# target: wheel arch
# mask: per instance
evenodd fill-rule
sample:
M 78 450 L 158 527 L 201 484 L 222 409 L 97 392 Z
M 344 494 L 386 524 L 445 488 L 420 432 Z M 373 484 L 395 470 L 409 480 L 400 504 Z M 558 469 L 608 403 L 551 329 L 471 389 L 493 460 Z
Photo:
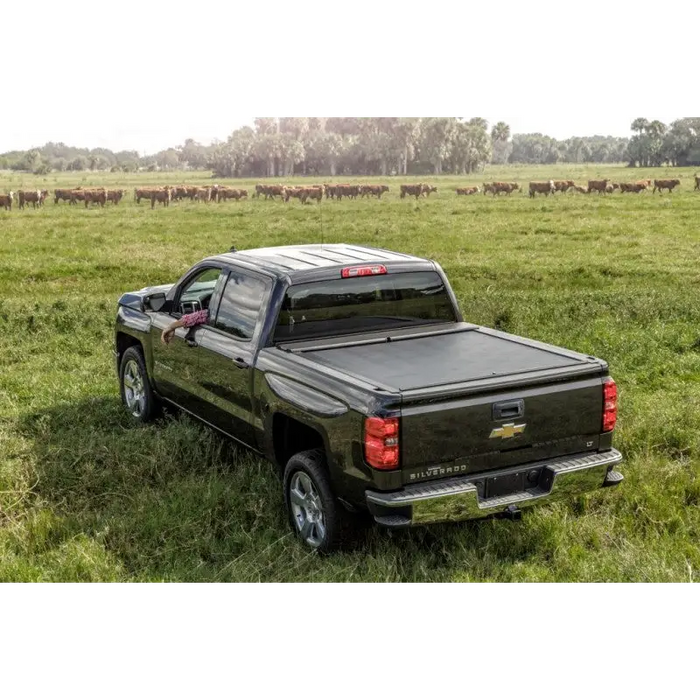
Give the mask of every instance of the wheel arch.
M 300 452 L 316 449 L 322 449 L 328 458 L 328 448 L 324 434 L 317 426 L 310 425 L 282 412 L 276 412 L 272 417 L 272 455 L 276 464 L 283 470 L 291 457 Z
M 138 346 L 145 355 L 143 344 L 141 340 L 123 331 L 118 331 L 115 338 L 118 367 L 120 365 L 124 354 L 129 347 Z
M 153 376 L 153 359 L 147 334 L 133 333 L 126 330 L 119 329 L 115 336 L 115 348 L 117 372 L 121 366 L 122 357 L 128 348 L 133 347 L 137 347 L 141 352 L 143 356 L 149 382 L 152 388 L 156 389 Z

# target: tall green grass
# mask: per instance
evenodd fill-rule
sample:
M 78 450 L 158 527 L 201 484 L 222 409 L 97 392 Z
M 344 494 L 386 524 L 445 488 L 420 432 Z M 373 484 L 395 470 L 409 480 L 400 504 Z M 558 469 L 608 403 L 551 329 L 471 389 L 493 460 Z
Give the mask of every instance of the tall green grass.
M 399 200 L 397 179 L 383 200 L 324 201 L 322 206 L 252 200 L 219 204 L 180 203 L 151 211 L 149 205 L 136 206 L 130 194 L 119 206 L 102 210 L 48 203 L 40 210 L 0 212 L 0 580 L 389 580 L 690 580 L 697 576 L 700 490 L 700 274 L 698 270 L 700 193 L 693 191 L 692 170 L 681 171 L 682 188 L 671 195 L 560 195 L 532 200 L 525 195 L 456 197 L 453 187 L 490 180 L 609 177 L 616 180 L 677 176 L 679 171 L 552 167 L 494 168 L 474 177 L 419 178 L 440 188 L 428 200 Z M 615 444 L 626 455 L 622 487 L 528 510 L 522 522 L 484 521 L 395 532 L 366 528 L 351 549 L 325 559 L 309 553 L 293 539 L 286 522 L 279 480 L 273 469 L 186 417 L 169 416 L 153 426 L 133 427 L 120 407 L 111 351 L 116 298 L 124 291 L 173 280 L 198 259 L 227 249 L 319 241 L 369 244 L 434 258 L 446 269 L 466 319 L 606 358 L 620 390 L 620 416 Z M 0 172 L 0 189 L 105 184 L 126 187 L 167 182 L 213 182 L 207 174 L 61 174 L 39 177 Z

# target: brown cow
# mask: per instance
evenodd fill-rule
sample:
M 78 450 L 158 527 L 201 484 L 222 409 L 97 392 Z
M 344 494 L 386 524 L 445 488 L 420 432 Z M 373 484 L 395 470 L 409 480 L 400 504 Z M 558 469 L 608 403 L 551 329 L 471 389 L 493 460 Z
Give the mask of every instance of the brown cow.
M 172 198 L 171 189 L 169 186 L 165 186 L 165 187 L 161 189 L 153 190 L 151 194 L 151 208 L 154 209 L 156 202 L 163 203 L 164 207 L 168 207 Z
M 220 187 L 217 194 L 218 198 L 217 202 L 218 201 L 225 201 L 229 199 L 234 199 L 237 201 L 248 196 L 248 191 L 244 189 L 237 189 L 224 187 Z
M 302 197 L 303 187 L 284 187 L 283 190 L 282 199 L 286 202 L 288 202 L 290 198 L 296 198 L 302 201 Z
M 529 197 L 534 198 L 537 193 L 547 195 L 555 193 L 554 182 L 551 180 L 544 182 L 529 182 Z
M 69 196 L 69 203 L 75 205 L 79 201 L 84 202 L 88 198 L 91 193 L 97 192 L 102 190 L 104 188 L 88 188 L 84 189 L 80 187 L 70 191 Z
M 518 184 L 513 182 L 492 182 L 488 184 L 488 190 L 494 197 L 502 192 L 509 195 L 514 191 L 521 189 Z M 486 183 L 485 186 L 484 184 L 486 194 Z
M 319 204 L 322 200 L 324 192 L 324 188 L 317 186 L 309 187 L 303 188 L 301 201 L 304 203 L 311 199 L 315 199 Z
M 125 190 L 107 190 L 107 201 L 110 201 L 117 205 L 125 194 Z
M 360 189 L 361 197 L 370 196 L 375 196 L 380 199 L 383 193 L 389 191 L 389 187 L 385 185 L 362 185 Z
M 195 188 L 189 188 L 185 186 L 175 186 L 171 188 L 171 201 L 180 201 L 185 198 L 190 198 L 191 200 L 194 195 L 194 191 L 190 195 L 190 191 Z
M 416 184 L 414 185 L 400 185 L 400 198 L 404 198 L 408 195 L 413 195 L 418 199 L 422 195 L 424 184 Z
M 647 187 L 647 182 L 620 182 L 620 192 L 633 192 L 636 194 L 646 191 Z
M 55 204 L 58 204 L 59 200 L 67 201 L 69 202 L 71 198 L 71 189 L 54 189 L 54 198 Z
M 28 191 L 20 190 L 19 189 L 18 194 L 19 208 L 23 210 L 26 203 L 31 203 L 34 209 L 41 204 L 41 191 L 37 190 Z
M 644 191 L 646 191 L 648 186 L 646 181 L 640 181 L 632 183 L 623 182 L 619 183 L 619 188 L 622 193 L 629 192 L 638 193 Z
M 14 192 L 10 191 L 8 195 L 0 195 L 0 205 L 7 211 L 11 211 L 12 205 L 14 198 Z
M 694 190 L 700 190 L 700 176 L 697 174 L 695 174 L 694 177 L 695 181 L 695 185 Z
M 588 188 L 589 192 L 596 192 L 606 194 L 606 189 L 611 180 L 605 179 L 603 180 L 588 180 Z
M 101 188 L 102 189 L 96 189 L 85 191 L 84 196 L 85 208 L 87 209 L 91 203 L 95 203 L 101 205 L 99 206 L 104 207 L 107 200 L 107 193 L 105 189 Z
M 261 194 L 265 196 L 265 200 L 271 198 L 273 199 L 277 196 L 284 197 L 284 191 L 285 187 L 282 185 L 267 185 L 257 184 L 255 190 L 254 198 L 259 198 Z
M 79 201 L 84 201 L 85 197 L 85 191 L 80 187 L 70 191 L 69 196 L 69 204 L 74 205 Z
M 322 187 L 318 186 L 310 187 L 302 187 L 298 186 L 292 187 L 284 187 L 283 201 L 288 202 L 290 198 L 298 198 L 302 203 L 306 203 L 310 199 L 315 199 L 320 202 L 323 196 L 324 191 Z
M 480 192 L 480 188 L 477 186 L 470 187 L 456 188 L 457 195 L 472 195 L 476 194 Z
M 266 187 L 265 192 L 265 199 L 271 198 L 273 199 L 277 196 L 283 197 L 284 185 L 271 185 Z
M 570 180 L 555 180 L 553 181 L 556 192 L 566 192 L 570 189 L 576 188 L 575 182 Z
M 658 189 L 661 194 L 663 189 L 668 189 L 669 193 L 677 186 L 681 184 L 679 179 L 667 179 L 665 180 L 654 180 L 654 188 L 652 194 Z
M 134 191 L 134 197 L 137 204 L 140 204 L 141 199 L 145 199 L 151 201 L 153 193 L 157 192 L 160 188 L 154 188 L 136 188 Z
M 194 198 L 195 201 L 210 202 L 212 198 L 212 189 L 208 187 L 197 187 Z
M 87 190 L 85 193 L 85 206 L 86 210 L 91 204 L 99 204 L 102 208 L 107 202 L 107 190 L 103 189 L 97 190 Z
M 338 200 L 342 200 L 343 196 L 355 199 L 359 196 L 360 192 L 360 185 L 343 184 L 335 185 L 335 196 Z

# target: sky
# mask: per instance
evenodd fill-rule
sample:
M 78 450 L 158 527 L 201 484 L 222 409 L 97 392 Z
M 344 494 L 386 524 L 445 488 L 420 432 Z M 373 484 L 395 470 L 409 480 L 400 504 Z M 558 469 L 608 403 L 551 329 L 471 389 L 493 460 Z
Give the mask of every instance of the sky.
M 9 151 L 22 151 L 43 145 L 49 141 L 60 142 L 79 148 L 108 148 L 114 151 L 138 151 L 141 156 L 156 153 L 172 146 L 180 146 L 188 137 L 208 146 L 215 140 L 225 141 L 232 132 L 242 126 L 253 123 L 253 115 L 193 114 L 160 114 L 38 115 L 0 115 L 0 154 Z M 574 136 L 630 136 L 630 125 L 637 115 L 600 115 L 592 114 L 556 115 L 531 115 L 483 115 L 490 126 L 502 120 L 510 126 L 512 134 L 539 132 L 558 139 L 564 139 Z M 677 119 L 682 115 L 645 115 L 649 120 L 658 119 L 667 124 Z

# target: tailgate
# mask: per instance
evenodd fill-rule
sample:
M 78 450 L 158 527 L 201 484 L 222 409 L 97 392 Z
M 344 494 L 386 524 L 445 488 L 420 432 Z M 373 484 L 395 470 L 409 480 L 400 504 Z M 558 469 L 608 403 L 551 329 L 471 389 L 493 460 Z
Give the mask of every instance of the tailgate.
M 599 371 L 596 376 L 535 386 L 529 385 L 492 393 L 449 397 L 436 402 L 424 400 L 407 401 L 402 408 L 401 433 L 401 459 L 405 483 L 505 467 L 561 455 L 592 451 L 598 448 L 602 419 L 602 377 Z

